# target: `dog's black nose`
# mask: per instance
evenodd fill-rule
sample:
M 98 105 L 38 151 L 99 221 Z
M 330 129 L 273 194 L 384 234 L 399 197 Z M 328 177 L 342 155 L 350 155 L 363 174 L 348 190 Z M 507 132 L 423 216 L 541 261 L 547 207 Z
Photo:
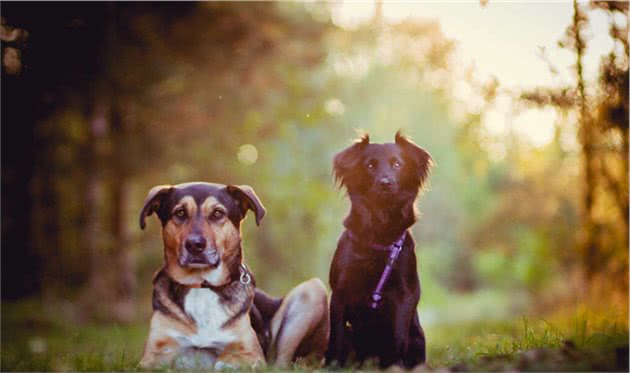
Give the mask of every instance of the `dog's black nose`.
M 202 252 L 206 247 L 207 243 L 206 240 L 203 236 L 199 235 L 192 235 L 187 238 L 185 242 L 185 246 L 186 250 L 190 252 L 192 254 L 198 254 Z
M 378 180 L 379 185 L 382 187 L 390 187 L 392 183 L 391 179 L 387 177 L 383 177 Z

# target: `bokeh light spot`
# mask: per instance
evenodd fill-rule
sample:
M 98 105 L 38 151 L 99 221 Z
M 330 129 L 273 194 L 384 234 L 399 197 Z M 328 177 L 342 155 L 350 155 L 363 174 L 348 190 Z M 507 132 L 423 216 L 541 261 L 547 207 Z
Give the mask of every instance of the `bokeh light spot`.
M 335 98 L 330 98 L 332 99 L 328 99 L 325 103 L 325 109 L 327 113 L 334 116 L 343 115 L 345 111 L 345 107 L 344 105 L 339 99 Z
M 241 145 L 237 154 L 237 157 L 240 162 L 246 165 L 251 165 L 256 162 L 258 157 L 258 153 L 257 149 L 254 145 L 250 144 Z

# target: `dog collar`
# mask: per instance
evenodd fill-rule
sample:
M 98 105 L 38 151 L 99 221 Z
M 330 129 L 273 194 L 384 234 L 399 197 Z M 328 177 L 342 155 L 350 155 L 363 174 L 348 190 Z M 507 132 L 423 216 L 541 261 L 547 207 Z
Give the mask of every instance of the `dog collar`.
M 239 281 L 242 285 L 247 286 L 251 284 L 252 280 L 252 275 L 245 264 L 241 262 L 240 267 L 240 272 Z M 235 281 L 231 281 L 227 283 L 222 285 L 216 286 L 210 284 L 206 281 L 202 282 L 204 283 L 192 285 L 189 287 L 196 288 L 206 288 L 217 291 L 228 286 Z
M 372 243 L 368 244 L 368 247 L 375 250 L 387 251 L 391 251 L 398 244 L 402 245 L 406 236 L 406 230 L 399 239 L 388 245 L 384 245 L 376 243 Z M 361 241 L 358 236 L 348 229 L 346 232 L 351 239 L 357 242 L 361 242 Z

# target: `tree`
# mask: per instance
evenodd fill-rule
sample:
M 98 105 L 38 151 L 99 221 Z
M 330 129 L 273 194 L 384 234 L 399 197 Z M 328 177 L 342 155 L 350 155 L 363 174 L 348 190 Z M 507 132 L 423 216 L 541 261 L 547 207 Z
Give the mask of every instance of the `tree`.
M 609 55 L 603 58 L 600 65 L 599 85 L 597 90 L 588 90 L 583 71 L 583 62 L 587 44 L 583 31 L 588 23 L 587 15 L 578 2 L 573 3 L 574 15 L 572 21 L 559 45 L 572 51 L 575 57 L 575 86 L 556 89 L 543 87 L 520 95 L 523 100 L 543 106 L 553 106 L 560 110 L 577 112 L 578 141 L 580 146 L 581 184 L 581 228 L 578 235 L 579 247 L 586 283 L 609 271 L 623 290 L 627 288 L 628 212 L 628 56 L 627 23 L 622 30 L 613 17 L 617 13 L 627 18 L 628 4 L 615 2 L 592 2 L 590 7 L 608 12 L 610 23 L 610 34 L 615 44 Z

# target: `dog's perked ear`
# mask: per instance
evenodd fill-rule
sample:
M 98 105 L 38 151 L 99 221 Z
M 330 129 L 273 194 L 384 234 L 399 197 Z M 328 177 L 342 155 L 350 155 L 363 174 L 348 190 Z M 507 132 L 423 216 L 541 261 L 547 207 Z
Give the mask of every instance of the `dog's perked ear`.
M 152 188 L 149 192 L 145 200 L 144 205 L 140 213 L 139 222 L 141 229 L 144 229 L 146 225 L 145 221 L 147 216 L 149 216 L 154 212 L 159 210 L 162 205 L 164 198 L 172 192 L 173 188 L 171 185 L 159 185 Z
M 357 165 L 361 160 L 361 151 L 369 144 L 370 140 L 368 133 L 363 135 L 355 141 L 354 144 L 339 153 L 335 155 L 333 162 L 334 177 L 336 182 L 339 187 L 344 186 L 348 187 L 348 180 L 350 176 L 350 172 L 357 169 Z
M 424 149 L 414 143 L 402 134 L 401 130 L 398 130 L 395 136 L 395 143 L 402 148 L 405 156 L 412 161 L 416 172 L 418 186 L 422 187 L 424 184 L 432 166 L 433 166 L 433 161 L 431 155 Z
M 228 185 L 227 188 L 228 193 L 238 201 L 242 212 L 243 218 L 246 214 L 248 209 L 252 210 L 255 215 L 256 224 L 259 225 L 265 214 L 266 210 L 258 197 L 250 186 L 244 185 Z

